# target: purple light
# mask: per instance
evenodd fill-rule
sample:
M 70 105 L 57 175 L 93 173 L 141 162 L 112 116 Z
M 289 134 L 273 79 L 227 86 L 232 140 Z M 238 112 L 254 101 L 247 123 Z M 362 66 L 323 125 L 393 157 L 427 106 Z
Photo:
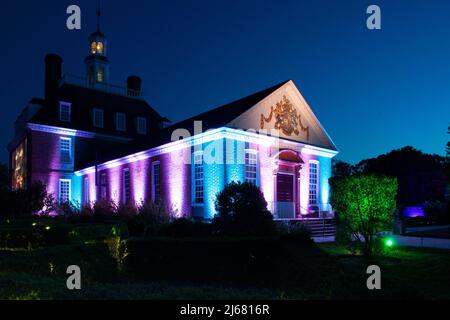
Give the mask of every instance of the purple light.
M 405 217 L 411 218 L 420 217 L 425 217 L 426 215 L 422 207 L 420 206 L 410 206 L 404 208 L 403 215 Z

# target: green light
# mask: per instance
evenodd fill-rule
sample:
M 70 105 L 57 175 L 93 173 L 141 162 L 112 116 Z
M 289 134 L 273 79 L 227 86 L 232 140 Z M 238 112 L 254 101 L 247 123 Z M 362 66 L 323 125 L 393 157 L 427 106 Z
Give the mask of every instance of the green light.
M 33 227 L 37 225 L 37 223 L 35 222 L 33 223 L 32 224 Z
M 50 230 L 52 228 L 50 226 L 46 226 L 45 229 L 46 230 Z
M 393 241 L 391 239 L 387 239 L 385 242 L 385 245 L 389 247 L 392 247 L 393 245 Z

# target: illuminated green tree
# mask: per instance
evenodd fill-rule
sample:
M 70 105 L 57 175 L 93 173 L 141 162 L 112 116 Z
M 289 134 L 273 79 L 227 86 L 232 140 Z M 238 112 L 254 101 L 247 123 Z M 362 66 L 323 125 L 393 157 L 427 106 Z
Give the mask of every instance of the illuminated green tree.
M 378 233 L 381 231 L 391 229 L 396 205 L 396 197 L 398 184 L 396 178 L 388 177 L 381 177 L 373 175 L 356 175 L 347 177 L 338 177 L 330 179 L 332 191 L 331 198 L 331 203 L 336 212 L 336 220 L 339 230 L 346 238 L 356 242 L 360 247 L 365 255 L 372 255 L 374 248 L 374 242 Z

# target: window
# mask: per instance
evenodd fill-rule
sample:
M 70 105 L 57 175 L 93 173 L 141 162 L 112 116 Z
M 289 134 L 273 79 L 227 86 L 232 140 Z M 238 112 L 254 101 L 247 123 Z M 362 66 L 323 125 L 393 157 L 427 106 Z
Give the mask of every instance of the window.
M 310 162 L 309 165 L 309 203 L 312 205 L 318 204 L 318 162 Z
M 116 113 L 116 130 L 121 131 L 125 131 L 126 129 L 126 115 L 123 113 Z
M 141 117 L 137 117 L 136 120 L 137 133 L 140 134 L 145 135 L 147 132 L 147 127 L 146 118 Z
M 60 179 L 59 182 L 59 203 L 61 204 L 70 202 L 71 196 L 71 180 L 65 179 Z
M 70 103 L 66 103 L 60 102 L 59 109 L 60 121 L 69 122 L 71 121 L 71 105 Z
M 245 181 L 256 185 L 257 171 L 257 152 L 254 150 L 246 150 L 245 153 Z
M 100 196 L 102 200 L 106 200 L 106 174 L 104 173 L 102 173 L 100 179 Z
M 204 178 L 203 169 L 203 152 L 199 152 L 194 154 L 194 193 L 195 191 L 194 198 L 194 202 L 197 203 L 203 203 L 204 201 L 204 187 L 203 183 Z
M 96 42 L 92 42 L 91 45 L 91 53 L 93 54 L 97 53 L 96 52 L 97 47 Z
M 104 47 L 102 42 L 97 42 L 97 44 L 96 49 L 98 54 L 103 54 L 103 47 Z
M 98 70 L 98 74 L 97 78 L 98 82 L 103 82 L 104 76 L 104 72 L 103 68 L 100 67 Z
M 131 193 L 130 186 L 130 172 L 128 168 L 127 168 L 123 170 L 123 199 L 125 204 L 129 204 L 130 202 Z
M 88 177 L 85 177 L 84 180 L 84 204 L 87 205 L 88 205 L 90 201 L 89 192 L 89 181 Z
M 158 202 L 161 200 L 160 185 L 160 163 L 161 162 L 157 161 L 152 163 L 152 199 L 154 202 Z
M 72 152 L 71 148 L 72 144 L 71 138 L 66 138 L 60 137 L 59 143 L 60 159 L 61 163 L 67 164 L 71 164 L 72 162 Z
M 93 109 L 93 125 L 94 127 L 103 128 L 103 124 L 104 120 L 103 115 L 103 110 L 99 109 Z

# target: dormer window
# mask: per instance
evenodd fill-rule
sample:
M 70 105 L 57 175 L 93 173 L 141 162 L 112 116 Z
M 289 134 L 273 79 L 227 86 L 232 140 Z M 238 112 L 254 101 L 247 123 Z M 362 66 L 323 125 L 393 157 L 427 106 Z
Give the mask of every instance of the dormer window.
M 69 122 L 71 121 L 71 105 L 70 103 L 60 102 L 59 109 L 59 117 L 60 121 Z
M 146 118 L 142 117 L 137 117 L 136 120 L 136 125 L 137 133 L 142 135 L 146 135 L 147 133 L 147 123 Z
M 116 113 L 116 130 L 119 131 L 126 131 L 126 115 L 123 113 Z
M 93 126 L 99 128 L 103 128 L 104 123 L 103 110 L 99 109 L 93 109 Z

